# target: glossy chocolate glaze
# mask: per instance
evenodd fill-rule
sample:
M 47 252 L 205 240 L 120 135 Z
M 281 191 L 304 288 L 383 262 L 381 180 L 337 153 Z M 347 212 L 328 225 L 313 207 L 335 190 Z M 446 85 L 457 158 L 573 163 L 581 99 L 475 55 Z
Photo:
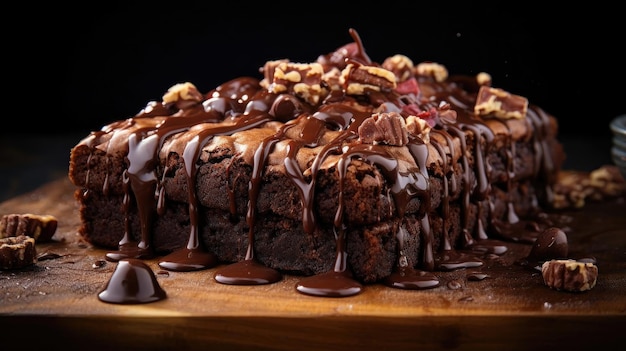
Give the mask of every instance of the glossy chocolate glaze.
M 167 296 L 166 292 L 160 286 L 153 272 L 149 266 L 141 260 L 133 258 L 126 258 L 119 261 L 115 270 L 106 286 L 98 295 L 99 300 L 104 302 L 118 304 L 139 304 L 155 302 L 165 299 Z
M 123 153 L 129 163 L 124 175 L 124 212 L 128 214 L 132 205 L 137 207 L 141 223 L 140 242 L 133 242 L 129 222 L 118 250 L 105 255 L 107 260 L 122 262 L 127 259 L 152 257 L 150 225 L 152 219 L 162 214 L 166 201 L 166 194 L 158 175 L 167 173 L 167 165 L 159 165 L 159 155 L 174 152 L 183 157 L 187 182 L 190 231 L 186 247 L 161 259 L 159 266 L 165 270 L 184 271 L 211 268 L 219 263 L 209 248 L 203 247 L 198 234 L 198 201 L 195 188 L 197 162 L 203 148 L 219 136 L 230 136 L 262 126 L 274 128 L 274 134 L 257 136 L 263 140 L 256 149 L 246 151 L 240 156 L 253 165 L 246 222 L 249 228 L 247 253 L 244 261 L 217 268 L 215 280 L 225 284 L 266 284 L 281 280 L 281 273 L 256 262 L 254 252 L 254 227 L 257 219 L 256 202 L 269 157 L 278 143 L 285 142 L 284 168 L 301 195 L 303 229 L 311 234 L 318 224 L 314 212 L 316 173 L 331 162 L 343 180 L 351 161 L 358 159 L 376 166 L 392 186 L 390 196 L 397 216 L 402 218 L 410 201 L 418 197 L 422 205 L 421 230 L 421 260 L 415 267 L 409 266 L 402 250 L 407 230 L 401 225 L 397 234 L 399 243 L 397 268 L 384 282 L 388 286 L 405 289 L 427 289 L 440 285 L 433 271 L 482 267 L 485 255 L 500 255 L 508 250 L 504 241 L 533 242 L 547 225 L 533 217 L 521 218 L 515 211 L 513 202 L 509 201 L 506 221 L 489 216 L 491 184 L 488 174 L 491 166 L 485 156 L 496 147 L 503 147 L 507 158 L 507 187 L 514 187 L 515 170 L 513 163 L 516 130 L 506 121 L 495 118 L 484 119 L 474 113 L 478 82 L 458 76 L 439 83 L 431 76 L 415 75 L 399 89 L 373 89 L 360 96 L 348 95 L 344 89 L 332 89 L 317 105 L 304 100 L 293 90 L 280 93 L 271 92 L 258 79 L 243 76 L 225 83 L 206 94 L 198 94 L 173 102 L 152 102 L 134 117 L 108 125 L 84 139 L 83 143 L 95 147 L 104 139 L 107 154 Z M 406 169 L 387 145 L 361 143 L 359 137 L 358 127 L 375 112 L 398 112 L 404 117 L 415 115 L 427 121 L 432 128 L 429 143 L 411 133 L 406 148 L 416 167 Z M 362 291 L 362 284 L 352 278 L 346 263 L 345 221 L 343 217 L 344 195 L 341 181 L 334 223 L 336 255 L 333 270 L 316 276 L 302 278 L 295 289 L 304 294 L 320 296 L 351 296 Z M 428 214 L 430 210 L 428 165 L 434 160 L 442 166 L 444 181 L 441 211 L 445 227 L 449 215 L 448 201 L 451 196 L 461 194 L 463 242 L 456 248 L 444 234 L 443 249 L 435 253 Z M 555 164 L 551 157 L 553 152 L 545 141 L 548 131 L 549 117 L 542 109 L 531 105 L 524 120 L 522 137 L 531 139 L 537 154 L 534 167 L 536 184 L 545 185 L 545 198 L 534 199 L 539 212 L 541 202 L 549 200 Z M 325 72 L 344 69 L 348 64 L 358 67 L 381 67 L 370 60 L 356 32 L 351 30 L 354 42 L 318 59 Z M 466 226 L 470 204 L 474 203 L 488 221 L 480 221 L 472 233 Z M 312 163 L 304 169 L 298 161 L 298 152 L 305 149 L 314 149 L 318 151 Z M 449 167 L 458 160 L 462 163 L 464 180 L 458 183 Z M 470 179 L 470 164 L 467 158 L 471 146 L 476 181 Z M 496 145 L 496 130 L 501 130 L 506 137 L 503 145 Z M 468 131 L 474 134 L 473 145 L 465 145 Z M 456 119 L 444 118 L 446 110 L 456 111 Z M 234 195 L 231 190 L 231 213 L 235 215 Z M 487 276 L 477 271 L 476 280 Z

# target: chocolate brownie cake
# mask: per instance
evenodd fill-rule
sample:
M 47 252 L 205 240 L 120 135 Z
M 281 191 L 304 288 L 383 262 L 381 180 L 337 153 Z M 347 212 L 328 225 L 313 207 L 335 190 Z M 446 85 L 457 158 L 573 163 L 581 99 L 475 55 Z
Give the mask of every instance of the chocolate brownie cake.
M 295 289 L 304 294 L 326 296 L 349 296 L 359 293 L 365 284 L 380 283 L 403 289 L 425 289 L 439 285 L 435 272 L 482 266 L 486 261 L 505 253 L 509 241 L 536 244 L 540 235 L 555 239 L 553 224 L 544 213 L 558 202 L 555 187 L 565 156 L 557 137 L 557 119 L 523 97 L 493 86 L 489 74 L 449 75 L 445 66 L 435 62 L 413 63 L 411 59 L 398 53 L 377 64 L 369 58 L 356 31 L 349 30 L 353 41 L 309 63 L 295 63 L 286 59 L 267 62 L 260 70 L 260 77 L 238 77 L 204 93 L 188 82 L 173 85 L 159 101 L 151 101 L 137 115 L 111 123 L 85 137 L 71 150 L 69 178 L 77 187 L 75 197 L 80 205 L 80 235 L 90 244 L 111 250 L 105 257 L 110 261 L 159 257 L 159 267 L 178 272 L 216 267 L 214 279 L 223 284 L 265 284 L 280 281 L 283 273 L 303 276 Z M 561 251 L 545 259 L 566 259 Z

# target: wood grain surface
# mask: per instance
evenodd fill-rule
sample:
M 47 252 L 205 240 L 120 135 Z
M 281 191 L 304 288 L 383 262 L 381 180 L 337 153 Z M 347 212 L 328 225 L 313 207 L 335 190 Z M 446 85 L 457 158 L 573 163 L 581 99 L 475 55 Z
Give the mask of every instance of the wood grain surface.
M 481 281 L 468 281 L 466 269 L 439 275 L 442 284 L 437 288 L 419 291 L 398 290 L 376 284 L 365 286 L 364 292 L 354 297 L 332 298 L 312 297 L 296 293 L 297 276 L 286 276 L 278 283 L 260 286 L 234 286 L 218 284 L 213 277 L 214 269 L 191 272 L 164 272 L 158 267 L 156 259 L 147 261 L 167 295 L 166 300 L 142 305 L 120 305 L 101 302 L 96 296 L 106 285 L 117 264 L 108 262 L 101 267 L 95 263 L 103 260 L 105 251 L 91 246 L 81 240 L 77 232 L 79 225 L 77 206 L 73 197 L 74 187 L 65 177 L 21 196 L 0 203 L 0 214 L 23 213 L 49 214 L 58 217 L 59 224 L 52 242 L 37 244 L 37 254 L 56 258 L 38 261 L 34 266 L 18 270 L 0 272 L 0 327 L 19 347 L 34 348 L 60 346 L 66 349 L 127 349 L 174 350 L 211 349 L 345 350 L 357 348 L 395 350 L 402 349 L 511 350 L 534 349 L 583 349 L 608 347 L 626 341 L 626 207 L 624 201 L 590 208 L 572 215 L 584 224 L 577 237 L 569 237 L 571 250 L 584 250 L 598 259 L 599 277 L 595 289 L 581 293 L 570 293 L 551 290 L 544 285 L 540 274 L 526 271 L 514 264 L 491 268 L 498 274 Z M 530 247 L 520 244 L 511 246 L 510 256 L 523 254 Z

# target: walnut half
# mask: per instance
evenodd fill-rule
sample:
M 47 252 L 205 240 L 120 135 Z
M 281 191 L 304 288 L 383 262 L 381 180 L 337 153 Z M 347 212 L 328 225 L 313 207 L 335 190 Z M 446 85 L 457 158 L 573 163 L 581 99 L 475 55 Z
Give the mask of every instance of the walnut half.
M 36 257 L 35 239 L 26 235 L 21 235 L 3 238 L 0 238 L 0 270 L 9 270 L 23 268 L 35 264 L 37 260 Z
M 592 289 L 596 284 L 598 273 L 598 269 L 596 265 L 592 263 L 579 262 L 571 259 L 559 259 L 544 262 L 542 266 L 542 274 L 545 284 L 549 287 L 556 290 L 574 292 L 580 292 Z
M 42 215 L 27 213 L 25 214 L 8 214 L 0 217 L 0 238 L 15 237 L 15 236 L 26 235 L 32 237 L 38 242 L 43 242 L 50 241 L 52 237 L 56 232 L 58 221 L 53 215 Z
M 408 134 L 404 118 L 398 112 L 390 112 L 386 113 L 376 113 L 364 120 L 358 129 L 359 139 L 362 143 L 369 144 L 381 144 L 398 146 L 402 146 L 408 144 Z

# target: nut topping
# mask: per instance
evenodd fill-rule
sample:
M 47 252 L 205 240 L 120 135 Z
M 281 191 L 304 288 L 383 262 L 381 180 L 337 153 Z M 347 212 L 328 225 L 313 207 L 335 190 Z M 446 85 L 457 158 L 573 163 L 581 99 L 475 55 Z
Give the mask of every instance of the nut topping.
M 318 63 L 303 64 L 283 61 L 274 61 L 274 64 L 266 64 L 266 77 L 270 83 L 268 87 L 268 92 L 277 94 L 287 92 L 292 92 L 297 96 L 314 105 L 318 103 L 325 92 L 321 85 L 323 73 L 324 74 L 322 65 Z M 272 73 L 271 71 L 272 66 L 274 68 Z
M 24 235 L 34 238 L 38 242 L 50 241 L 57 228 L 58 221 L 54 216 L 48 215 L 24 214 L 9 214 L 7 215 L 3 215 L 0 219 L 0 238 L 13 237 Z
M 398 112 L 390 112 L 388 113 L 377 113 L 366 119 L 363 122 L 358 129 L 359 138 L 362 143 L 375 144 L 382 144 L 400 146 L 404 145 L 408 143 L 408 134 L 404 118 Z
M 618 167 L 614 165 L 606 165 L 590 172 L 589 177 L 589 183 L 592 188 L 599 190 L 595 193 L 591 194 L 592 200 L 600 201 L 607 198 L 616 197 L 626 194 L 626 181 L 620 172 Z
M 492 116 L 505 119 L 515 118 L 520 119 L 526 117 L 528 106 L 528 99 L 522 96 L 512 94 L 502 89 L 490 87 L 486 85 L 482 85 L 479 90 L 474 110 L 476 114 L 487 117 Z
M 181 101 L 186 101 L 201 102 L 204 98 L 202 94 L 197 89 L 194 84 L 188 82 L 176 84 L 168 89 L 168 91 L 163 95 L 162 99 L 164 103 L 175 103 Z
M 396 82 L 403 82 L 412 77 L 415 68 L 412 60 L 404 55 L 398 54 L 388 58 L 383 62 L 382 67 L 389 71 L 393 72 L 396 78 Z
M 626 181 L 621 175 L 616 165 L 605 165 L 590 172 L 569 170 L 560 172 L 556 183 L 554 187 L 554 198 L 552 204 L 553 207 L 558 209 L 567 208 L 581 208 L 587 203 L 591 201 L 601 201 L 626 195 Z
M 363 95 L 368 91 L 388 91 L 396 88 L 396 78 L 393 72 L 392 72 L 380 67 L 359 65 L 350 63 L 346 67 L 342 72 L 341 81 L 348 95 Z
M 36 256 L 35 239 L 25 235 L 20 235 L 0 239 L 0 270 L 6 270 L 17 269 L 29 266 L 35 264 L 37 260 Z
M 406 128 L 408 132 L 418 137 L 425 143 L 430 143 L 430 131 L 432 128 L 427 121 L 414 115 L 409 115 L 406 120 Z
M 476 75 L 476 81 L 479 85 L 483 86 L 481 85 L 491 86 L 492 82 L 492 78 L 491 75 L 485 72 L 481 72 Z
M 448 77 L 448 72 L 445 66 L 437 63 L 431 62 L 422 62 L 417 65 L 415 69 L 416 74 L 422 76 L 429 76 L 434 78 L 437 82 L 441 82 L 445 81 Z
M 544 262 L 541 269 L 545 285 L 553 289 L 561 291 L 578 292 L 586 291 L 592 289 L 596 284 L 598 273 L 598 269 L 596 265 L 592 263 L 586 263 L 580 262 L 570 259 L 558 259 Z
M 322 78 L 322 79 L 327 85 L 330 90 L 334 91 L 338 91 L 342 89 L 341 82 L 341 71 L 336 67 L 332 67 L 329 71 L 325 72 Z

